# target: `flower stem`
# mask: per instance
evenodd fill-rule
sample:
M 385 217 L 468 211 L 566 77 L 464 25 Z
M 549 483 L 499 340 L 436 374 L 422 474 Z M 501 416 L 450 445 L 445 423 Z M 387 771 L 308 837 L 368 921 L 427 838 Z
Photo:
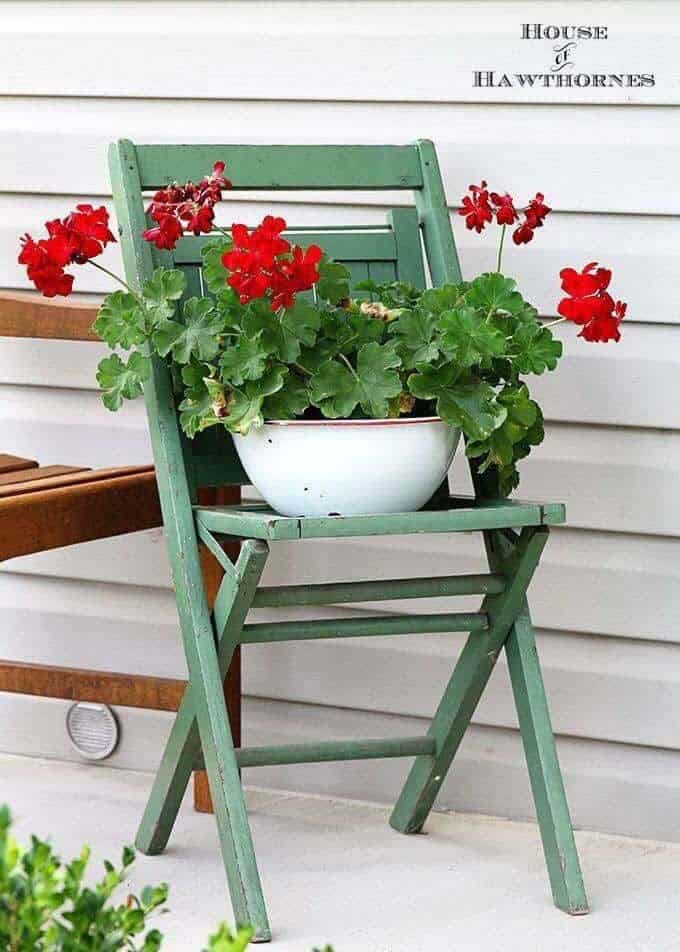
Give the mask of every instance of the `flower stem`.
M 497 258 L 497 272 L 500 273 L 504 240 L 506 229 L 505 223 L 502 227 L 500 240 Z
M 545 328 L 549 328 L 557 325 L 566 321 L 566 318 L 562 317 L 556 320 L 543 324 L 544 329 Z
M 117 282 L 127 289 L 128 292 L 134 296 L 137 301 L 141 303 L 140 298 L 127 283 L 113 272 L 91 259 L 88 259 L 88 263 L 113 278 Z
M 212 225 L 212 229 L 218 231 L 224 236 L 230 239 L 232 238 L 231 234 L 225 229 L 213 222 Z

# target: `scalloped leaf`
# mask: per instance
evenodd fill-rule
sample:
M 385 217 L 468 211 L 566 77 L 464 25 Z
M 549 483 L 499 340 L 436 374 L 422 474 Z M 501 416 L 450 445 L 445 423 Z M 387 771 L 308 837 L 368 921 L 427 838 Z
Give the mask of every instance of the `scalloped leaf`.
M 497 272 L 481 274 L 471 282 L 465 296 L 465 303 L 483 310 L 487 313 L 492 313 L 496 311 L 505 311 L 511 314 L 518 314 L 525 308 L 526 304 L 520 293 L 516 291 L 516 283 L 513 279 L 508 278 Z
M 100 361 L 97 372 L 97 381 L 102 392 L 102 400 L 107 409 L 114 411 L 120 408 L 124 399 L 134 399 L 142 393 L 144 382 L 148 379 L 150 371 L 150 360 L 139 352 L 134 350 L 125 363 L 116 353 Z
M 506 337 L 499 329 L 488 323 L 480 312 L 471 307 L 462 307 L 456 310 L 445 311 L 440 317 L 439 322 L 441 333 L 441 344 L 445 354 L 460 366 L 465 368 L 484 363 L 503 354 L 506 346 Z
M 112 348 L 119 346 L 126 350 L 145 341 L 144 312 L 133 294 L 122 290 L 118 290 L 106 296 L 100 307 L 93 327 L 94 331 Z

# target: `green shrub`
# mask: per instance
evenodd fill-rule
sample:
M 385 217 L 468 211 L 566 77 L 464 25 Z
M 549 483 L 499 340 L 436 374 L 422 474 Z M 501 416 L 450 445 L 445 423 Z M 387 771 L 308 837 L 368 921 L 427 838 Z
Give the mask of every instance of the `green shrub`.
M 90 858 L 89 847 L 83 847 L 78 857 L 64 865 L 51 846 L 33 835 L 30 847 L 23 849 L 11 834 L 11 815 L 7 806 L 0 806 L 0 952 L 138 952 L 157 952 L 162 947 L 163 935 L 156 929 L 147 930 L 148 920 L 154 912 L 166 913 L 168 884 L 144 887 L 140 897 L 128 895 L 123 903 L 116 905 L 112 895 L 128 876 L 136 855 L 130 847 L 124 847 L 120 868 L 104 861 L 105 875 L 94 887 L 85 886 L 83 882 Z M 250 945 L 253 930 L 241 927 L 234 935 L 224 922 L 209 939 L 206 952 L 244 952 Z M 333 952 L 330 946 L 312 952 Z
M 64 865 L 51 846 L 33 835 L 28 849 L 21 848 L 10 833 L 11 819 L 9 808 L 0 806 L 0 948 L 9 952 L 114 952 L 118 950 L 137 950 L 141 952 L 157 952 L 162 942 L 162 935 L 156 928 L 146 932 L 148 917 L 166 903 L 168 889 L 166 884 L 145 888 L 139 897 L 130 894 L 123 903 L 116 905 L 112 895 L 124 881 L 135 856 L 134 850 L 125 847 L 119 869 L 106 860 L 104 877 L 92 888 L 83 883 L 90 856 L 89 847 L 83 847 L 79 856 Z

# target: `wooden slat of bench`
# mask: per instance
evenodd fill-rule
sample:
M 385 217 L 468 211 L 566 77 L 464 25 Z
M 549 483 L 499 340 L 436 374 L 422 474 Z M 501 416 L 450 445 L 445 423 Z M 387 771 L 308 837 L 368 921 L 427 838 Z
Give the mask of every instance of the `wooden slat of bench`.
M 27 480 L 0 486 L 0 507 L 6 504 L 2 501 L 15 496 L 29 493 L 42 492 L 70 486 L 100 482 L 126 476 L 142 475 L 155 472 L 152 466 L 133 466 L 97 470 L 75 469 L 62 475 Z
M 7 473 L 0 475 L 0 487 L 15 486 L 27 482 L 44 480 L 53 477 L 70 474 L 86 472 L 88 468 L 82 467 L 74 467 L 62 465 L 54 465 L 43 467 L 33 467 L 24 470 Z
M 162 522 L 154 471 L 150 469 L 44 490 L 38 490 L 25 494 L 19 493 L 4 499 L 0 504 L 0 561 L 19 556 L 159 526 Z
M 7 454 L 0 454 L 0 474 L 8 473 L 38 467 L 38 462 L 33 460 L 23 458 Z
M 97 316 L 97 305 L 78 303 L 71 301 L 67 304 L 59 301 L 50 301 L 28 293 L 5 293 L 0 294 L 0 336 L 23 338 L 54 339 L 88 341 L 100 341 L 91 326 Z
M 185 687 L 185 681 L 147 676 L 142 677 L 120 673 L 31 664 L 4 660 L 0 660 L 0 691 L 79 701 L 88 701 L 155 710 L 172 711 L 177 710 Z

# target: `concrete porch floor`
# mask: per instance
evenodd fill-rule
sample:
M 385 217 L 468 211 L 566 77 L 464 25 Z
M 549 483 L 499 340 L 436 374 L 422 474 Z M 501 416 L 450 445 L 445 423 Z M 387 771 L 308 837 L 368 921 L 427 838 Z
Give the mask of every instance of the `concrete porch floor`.
M 274 937 L 272 952 L 311 952 L 312 946 L 332 942 L 336 952 L 479 952 L 544 952 L 676 952 L 680 947 L 679 893 L 680 845 L 580 832 L 577 837 L 592 913 L 573 919 L 553 908 L 536 826 L 475 815 L 433 814 L 427 826 L 428 835 L 404 837 L 387 827 L 388 808 L 362 803 L 250 788 L 248 795 L 251 821 Z M 85 841 L 93 847 L 92 871 L 99 875 L 103 858 L 118 859 L 123 845 L 132 841 L 151 781 L 151 774 L 111 768 L 0 755 L 0 802 L 8 802 L 15 816 L 15 834 L 24 843 L 31 832 L 50 837 L 64 859 L 73 856 Z M 231 917 L 213 817 L 195 814 L 186 801 L 167 852 L 159 857 L 138 856 L 129 885 L 136 891 L 147 883 L 170 882 L 170 913 L 157 920 L 166 937 L 163 952 L 199 952 L 219 921 Z

